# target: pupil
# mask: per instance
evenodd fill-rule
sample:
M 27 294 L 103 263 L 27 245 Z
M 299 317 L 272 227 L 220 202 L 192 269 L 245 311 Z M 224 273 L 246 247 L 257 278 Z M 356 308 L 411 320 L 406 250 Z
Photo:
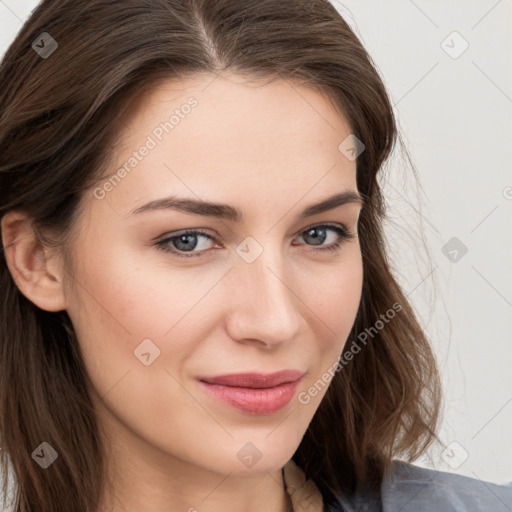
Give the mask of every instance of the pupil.
M 176 247 L 177 249 L 182 250 L 186 250 L 192 248 L 194 248 L 195 244 L 190 240 L 196 238 L 195 236 L 191 234 L 186 234 L 188 235 L 181 235 L 177 241 L 178 244 L 184 244 L 183 247 Z
M 312 237 L 313 245 L 321 245 L 325 240 L 326 235 L 325 234 L 326 229 L 314 228 L 307 231 L 307 236 L 311 236 Z M 318 233 L 319 231 L 322 235 L 314 235 L 314 233 Z

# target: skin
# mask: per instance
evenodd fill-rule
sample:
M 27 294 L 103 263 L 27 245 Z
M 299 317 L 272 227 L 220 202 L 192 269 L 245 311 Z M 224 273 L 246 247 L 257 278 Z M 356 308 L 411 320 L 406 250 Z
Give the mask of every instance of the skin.
M 354 321 L 361 296 L 363 271 L 357 227 L 361 204 L 350 203 L 305 219 L 298 218 L 303 209 L 345 189 L 357 192 L 355 161 L 348 160 L 337 148 L 352 129 L 325 94 L 281 79 L 265 86 L 233 74 L 216 77 L 198 75 L 181 82 L 166 81 L 131 105 L 108 174 L 115 172 L 170 113 L 193 95 L 199 103 L 104 199 L 96 199 L 90 189 L 82 198 L 83 210 L 73 230 L 78 235 L 71 246 L 55 252 L 38 244 L 30 229 L 30 220 L 19 212 L 11 212 L 2 219 L 2 233 L 8 264 L 21 292 L 41 308 L 50 311 L 67 310 L 75 328 L 93 388 L 94 400 L 109 451 L 108 457 L 113 491 L 105 494 L 100 511 L 190 511 L 287 511 L 281 468 L 292 457 L 326 391 L 327 385 L 305 405 L 296 396 L 311 387 L 339 357 Z M 292 401 L 277 413 L 262 415 L 244 413 L 207 395 L 195 380 L 199 376 L 255 371 L 267 373 L 283 369 L 298 369 L 306 372 Z M 242 210 L 245 219 L 240 223 L 166 209 L 131 216 L 130 211 L 148 202 L 169 195 L 226 203 Z M 159 250 L 155 243 L 184 229 L 204 229 L 213 239 L 197 237 L 196 258 L 181 258 Z M 345 226 L 356 237 L 343 241 L 337 250 L 318 252 L 306 229 L 326 223 Z M 161 354 L 147 367 L 133 353 L 144 339 L 151 339 Z M 250 264 L 235 251 L 249 235 L 264 251 Z M 249 442 L 256 446 L 262 457 L 250 468 L 242 463 L 236 453 Z M 327 230 L 323 247 L 334 244 L 337 233 Z M 71 267 L 65 268 L 63 250 L 71 255 Z

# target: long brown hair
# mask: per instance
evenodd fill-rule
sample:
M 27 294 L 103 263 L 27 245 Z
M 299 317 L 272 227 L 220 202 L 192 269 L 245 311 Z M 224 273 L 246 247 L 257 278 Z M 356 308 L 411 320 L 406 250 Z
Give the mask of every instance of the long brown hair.
M 406 297 L 391 273 L 382 227 L 386 207 L 377 176 L 400 138 L 389 97 L 375 65 L 350 27 L 327 0 L 94 0 L 78 2 L 69 0 L 44 0 L 29 18 L 4 56 L 0 71 L 0 218 L 13 209 L 24 211 L 33 218 L 33 227 L 42 242 L 66 247 L 85 190 L 104 173 L 116 142 L 116 128 L 127 105 L 162 79 L 179 78 L 192 73 L 219 73 L 227 69 L 252 77 L 301 81 L 325 91 L 349 122 L 353 134 L 366 145 L 357 159 L 357 186 L 366 201 L 358 222 L 364 274 L 362 299 L 346 348 L 362 341 L 366 332 L 366 342 L 353 359 L 339 367 L 293 458 L 321 490 L 327 510 L 339 510 L 338 500 L 360 487 L 376 489 L 388 473 L 393 458 L 416 459 L 433 442 L 439 419 L 440 383 L 435 360 L 428 341 Z M 16 510 L 26 512 L 96 512 L 105 479 L 104 453 L 90 396 L 91 385 L 67 311 L 45 312 L 26 298 L 16 286 L 3 254 L 0 258 L 0 429 L 4 480 L 11 462 L 16 481 Z M 45 440 L 58 452 L 58 462 L 42 472 L 32 459 L 31 453 Z M 41 33 L 47 33 L 59 44 L 56 50 L 45 58 L 31 45 L 44 37 L 49 52 L 53 43 Z M 393 309 L 383 329 L 377 323 Z

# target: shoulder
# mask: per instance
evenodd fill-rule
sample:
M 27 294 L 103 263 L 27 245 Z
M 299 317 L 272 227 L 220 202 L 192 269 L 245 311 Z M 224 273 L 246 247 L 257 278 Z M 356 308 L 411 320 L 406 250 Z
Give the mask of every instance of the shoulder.
M 437 470 L 424 468 L 400 461 L 395 460 L 390 473 L 383 483 L 381 489 L 382 508 L 383 512 L 389 512 L 399 510 L 403 512 L 418 512 L 436 510 L 447 512 L 482 512 L 486 511 L 501 512 L 510 512 L 512 508 L 512 483 L 501 485 L 484 481 L 479 479 Z

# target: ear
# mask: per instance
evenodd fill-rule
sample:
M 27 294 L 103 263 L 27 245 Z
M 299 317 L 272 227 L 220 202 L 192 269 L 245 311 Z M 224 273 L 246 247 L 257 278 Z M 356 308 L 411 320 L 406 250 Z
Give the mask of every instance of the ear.
M 32 228 L 32 219 L 22 212 L 12 211 L 4 215 L 1 221 L 2 242 L 6 260 L 9 270 L 17 286 L 24 296 L 43 310 L 54 312 L 66 309 L 66 305 L 63 287 L 62 270 L 58 261 L 50 259 L 50 250 L 39 242 Z

